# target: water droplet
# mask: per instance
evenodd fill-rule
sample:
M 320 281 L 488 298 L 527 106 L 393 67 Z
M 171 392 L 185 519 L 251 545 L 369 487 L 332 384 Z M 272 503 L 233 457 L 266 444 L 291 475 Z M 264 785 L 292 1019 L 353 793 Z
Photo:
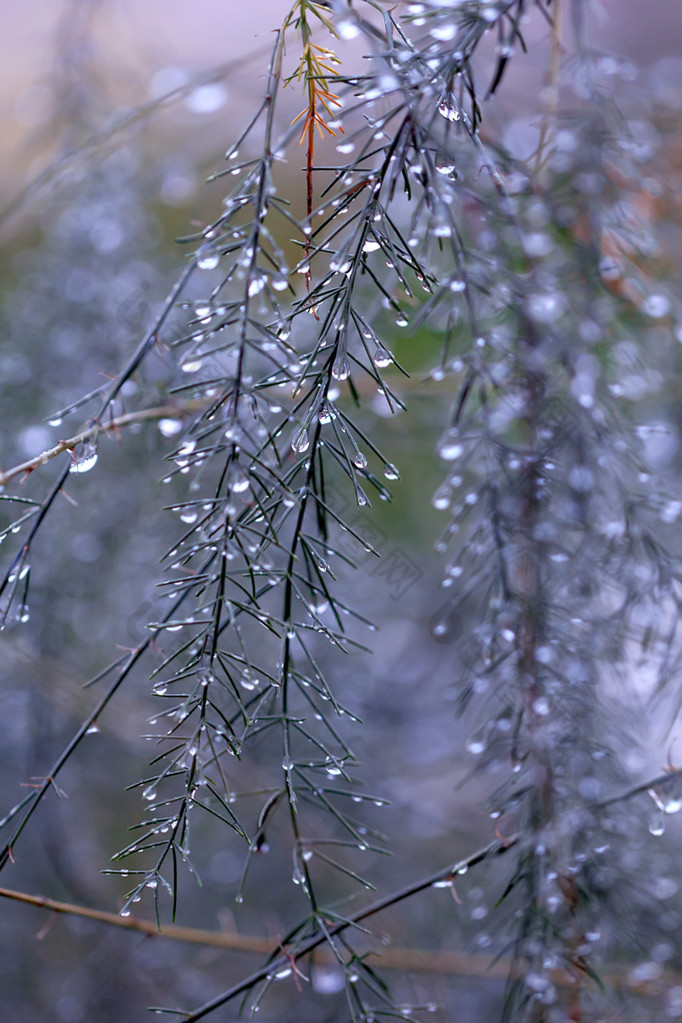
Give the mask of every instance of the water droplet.
M 350 370 L 348 360 L 345 353 L 340 353 L 334 363 L 332 370 L 332 376 L 338 380 L 344 380 L 348 378 Z
M 666 503 L 660 513 L 660 517 L 663 522 L 669 524 L 677 521 L 682 510 L 682 502 L 676 500 L 672 500 Z
M 351 40 L 355 38 L 359 35 L 359 28 L 354 22 L 347 20 L 339 20 L 336 25 L 336 29 L 340 37 L 345 40 Z
M 294 762 L 290 756 L 285 756 L 282 761 L 282 768 L 287 772 L 291 771 L 294 766 Z
M 375 239 L 369 238 L 365 241 L 362 252 L 369 253 L 376 251 L 381 247 L 379 242 Z
M 241 687 L 247 691 L 253 691 L 257 686 L 257 682 L 245 669 L 239 681 Z
M 473 739 L 466 743 L 466 749 L 473 755 L 478 755 L 485 751 L 486 746 L 485 741 Z
M 458 25 L 452 21 L 448 20 L 438 23 L 430 30 L 430 34 L 435 40 L 448 42 L 454 39 L 458 31 Z
M 557 293 L 538 293 L 530 296 L 527 303 L 529 315 L 539 323 L 548 324 L 555 322 L 563 313 L 566 303 L 564 296 Z
M 163 436 L 170 437 L 179 433 L 182 429 L 182 421 L 177 419 L 167 418 L 163 418 L 159 420 L 158 427 Z
M 330 261 L 330 268 L 333 272 L 338 273 L 346 274 L 351 270 L 352 265 L 351 261 L 345 256 L 335 256 Z
M 438 108 L 440 115 L 450 121 L 459 121 L 461 118 L 459 111 L 453 103 L 447 101 L 443 101 Z
M 234 493 L 242 493 L 249 489 L 250 481 L 247 475 L 242 470 L 236 470 L 231 481 L 231 488 Z
M 547 716 L 550 711 L 549 703 L 545 697 L 538 697 L 533 703 L 533 711 L 540 716 Z
M 658 791 L 652 788 L 648 790 L 648 793 L 653 800 L 660 812 L 667 815 L 673 815 L 678 813 L 682 808 L 682 780 L 677 778 L 673 779 L 674 791 L 670 791 L 670 784 L 661 787 Z
M 373 356 L 373 361 L 376 366 L 380 368 L 384 368 L 390 365 L 393 360 L 391 355 L 387 349 L 380 345 L 378 345 Z
M 365 469 L 368 463 L 365 455 L 361 451 L 356 451 L 353 458 L 353 462 L 356 467 L 360 469 Z
M 55 417 L 55 418 L 48 420 L 48 425 L 52 427 L 57 427 L 61 425 L 63 421 L 61 417 Z
M 69 467 L 69 473 L 81 474 L 88 472 L 94 467 L 97 462 L 98 458 L 97 450 L 95 442 L 89 441 L 77 445 L 73 450 L 72 455 L 73 459 Z
M 207 270 L 215 269 L 218 266 L 219 260 L 218 254 L 214 252 L 208 252 L 198 257 L 197 262 L 198 269 Z
M 291 447 L 293 451 L 303 455 L 310 447 L 310 441 L 307 430 L 306 428 L 301 428 L 294 433 L 291 443 Z
M 199 357 L 191 356 L 182 362 L 180 367 L 182 372 L 187 373 L 192 373 L 196 372 L 201 368 L 203 360 Z
M 463 445 L 459 442 L 456 430 L 450 430 L 444 435 L 439 446 L 438 452 L 441 458 L 446 461 L 453 461 L 459 458 L 463 452 Z
M 666 316 L 670 310 L 670 301 L 666 295 L 660 294 L 652 294 L 647 297 L 642 304 L 642 310 L 649 316 L 653 318 L 661 318 Z
M 665 825 L 662 812 L 659 811 L 652 819 L 648 829 L 651 834 L 656 837 L 659 837 L 663 835 L 665 830 Z
M 255 297 L 262 291 L 265 285 L 265 277 L 256 277 L 249 282 L 248 289 L 248 293 L 249 297 Z M 285 286 L 286 288 L 286 281 Z
M 400 478 L 399 471 L 397 467 L 391 463 L 387 463 L 384 467 L 384 475 L 387 480 L 396 480 Z
M 437 172 L 445 176 L 455 176 L 456 167 L 453 161 L 450 158 L 436 157 L 435 165 Z

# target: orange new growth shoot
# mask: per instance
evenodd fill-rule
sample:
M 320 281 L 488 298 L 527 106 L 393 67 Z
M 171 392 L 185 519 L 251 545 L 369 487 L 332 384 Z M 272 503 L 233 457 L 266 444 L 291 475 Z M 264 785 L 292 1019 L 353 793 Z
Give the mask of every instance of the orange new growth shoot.
M 313 191 L 312 174 L 314 159 L 315 127 L 323 139 L 325 131 L 335 138 L 336 132 L 325 119 L 333 120 L 336 109 L 342 107 L 342 100 L 329 88 L 329 78 L 335 74 L 335 69 L 341 62 L 334 51 L 311 41 L 311 28 L 307 18 L 308 13 L 313 13 L 332 35 L 337 36 L 333 24 L 317 5 L 309 0 L 298 0 L 284 24 L 286 30 L 297 12 L 296 26 L 301 32 L 303 48 L 297 70 L 286 80 L 285 85 L 294 80 L 302 81 L 307 103 L 291 124 L 295 124 L 303 118 L 300 145 L 307 141 L 306 162 L 306 211 L 309 224 L 312 216 L 313 206 Z M 305 261 L 307 265 L 310 246 L 310 233 L 305 240 Z M 310 287 L 310 271 L 306 270 L 305 274 L 308 290 Z M 337 131 L 344 132 L 340 126 Z

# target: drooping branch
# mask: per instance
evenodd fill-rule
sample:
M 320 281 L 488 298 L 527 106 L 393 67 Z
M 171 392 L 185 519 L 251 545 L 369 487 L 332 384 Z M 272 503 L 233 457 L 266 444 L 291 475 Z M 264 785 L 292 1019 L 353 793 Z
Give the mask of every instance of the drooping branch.
M 220 995 L 184 1016 L 183 1023 L 194 1023 L 240 995 L 247 993 L 280 970 L 298 962 L 339 934 L 393 906 L 401 903 L 439 883 L 452 883 L 458 872 L 467 870 L 492 856 L 503 853 L 514 846 L 518 839 L 514 837 L 503 842 L 495 841 L 455 864 L 432 874 L 376 901 L 369 906 L 333 925 L 323 929 L 286 953 L 270 959 L 268 963 Z

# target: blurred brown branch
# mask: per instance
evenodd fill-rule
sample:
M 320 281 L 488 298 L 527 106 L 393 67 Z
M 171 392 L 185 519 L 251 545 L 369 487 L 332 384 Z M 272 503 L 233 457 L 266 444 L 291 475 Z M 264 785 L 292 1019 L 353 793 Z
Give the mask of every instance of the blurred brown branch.
M 66 451 L 72 451 L 80 444 L 97 438 L 99 434 L 143 422 L 160 420 L 166 418 L 181 418 L 203 404 L 199 403 L 189 403 L 183 406 L 173 405 L 163 405 L 113 417 L 104 424 L 95 422 L 77 434 L 65 440 L 61 440 L 53 447 L 5 471 L 0 470 L 0 486 L 4 486 L 14 477 L 27 475 Z

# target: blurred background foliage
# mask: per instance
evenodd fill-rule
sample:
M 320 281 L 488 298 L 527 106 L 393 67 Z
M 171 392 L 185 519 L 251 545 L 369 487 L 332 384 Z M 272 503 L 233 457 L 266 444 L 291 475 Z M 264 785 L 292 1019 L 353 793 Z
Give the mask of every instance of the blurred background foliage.
M 0 83 L 7 169 L 2 181 L 0 312 L 0 463 L 6 470 L 62 439 L 58 411 L 118 372 L 171 287 L 184 256 L 174 239 L 211 219 L 221 196 L 221 182 L 201 185 L 250 113 L 263 85 L 264 52 L 287 4 L 131 3 L 116 0 L 10 3 L 5 0 L 3 46 L 10 54 Z M 385 323 L 393 351 L 410 375 L 394 382 L 411 415 L 377 416 L 373 436 L 402 473 L 391 503 L 380 503 L 362 518 L 384 560 L 401 562 L 394 572 L 367 563 L 339 575 L 358 608 L 380 627 L 357 635 L 374 655 L 329 656 L 337 687 L 367 727 L 348 725 L 348 739 L 385 806 L 362 810 L 366 825 L 390 835 L 391 862 L 369 851 L 365 871 L 386 891 L 466 854 L 493 836 L 483 801 L 492 777 L 468 778 L 473 762 L 463 746 L 476 721 L 455 715 L 461 664 L 458 640 L 470 630 L 476 609 L 463 607 L 455 632 L 443 643 L 431 631 L 441 606 L 441 559 L 432 549 L 445 520 L 430 500 L 443 475 L 434 450 L 451 400 L 447 387 L 432 369 L 442 342 L 428 327 L 406 337 Z M 36 540 L 31 562 L 30 620 L 3 632 L 0 725 L 2 806 L 11 807 L 59 753 L 98 695 L 80 685 L 125 648 L 136 646 L 158 607 L 159 559 L 176 534 L 175 516 L 159 507 L 182 499 L 177 480 L 159 488 L 172 442 L 150 421 L 101 438 L 98 470 L 74 481 Z M 252 955 L 138 935 L 4 901 L 0 918 L 3 969 L 0 990 L 6 1018 L 24 1022 L 141 1019 L 148 1004 L 201 1003 L 249 971 Z M 156 710 L 143 664 L 58 778 L 59 798 L 47 798 L 1 882 L 9 887 L 116 912 L 128 885 L 102 872 L 139 814 L 139 792 L 124 790 L 145 772 L 148 720 Z M 613 182 L 640 242 L 645 235 L 670 309 L 679 314 L 682 58 L 682 16 L 674 3 L 647 4 L 646 31 L 640 2 L 604 4 L 600 43 L 626 55 L 621 69 L 633 111 L 633 175 Z M 456 888 L 462 905 L 436 891 L 381 917 L 378 926 L 393 944 L 369 943 L 389 963 L 392 946 L 431 950 L 443 957 L 438 970 L 421 970 L 417 951 L 390 973 L 398 998 L 413 1003 L 440 1003 L 444 1019 L 468 1023 L 498 1012 L 503 984 L 501 970 L 486 970 L 485 894 L 474 879 L 463 878 Z M 264 937 L 275 947 L 300 912 L 288 862 L 278 855 L 278 823 L 268 837 L 272 852 L 253 859 L 246 902 L 233 903 L 245 851 L 208 820 L 201 820 L 196 862 L 204 886 L 187 881 L 179 901 L 178 924 Z M 650 324 L 621 355 L 634 417 L 653 463 L 680 492 L 680 349 L 665 343 L 672 319 L 653 310 Z M 530 21 L 530 54 L 513 62 L 505 90 L 486 103 L 484 132 L 523 159 L 538 142 L 531 111 L 547 66 L 546 25 Z M 343 1020 L 336 969 L 322 958 L 313 968 L 314 996 L 287 980 L 262 1006 L 263 1020 Z M 655 915 L 674 953 L 660 952 L 667 971 L 679 970 L 679 910 L 670 905 L 680 877 L 665 843 L 653 846 L 638 808 L 631 825 L 641 832 Z M 122 396 L 138 407 L 166 404 L 168 387 L 181 377 L 171 353 L 160 346 Z M 626 1019 L 653 1019 L 651 1005 L 668 1004 L 668 1016 L 682 1016 L 682 996 L 671 1002 L 665 990 L 682 990 L 682 972 L 632 980 L 635 1002 Z M 663 724 L 671 712 L 663 706 L 629 765 L 636 778 L 654 774 L 679 753 Z M 291 162 L 281 168 L 281 190 L 304 211 L 301 170 Z M 39 499 L 56 470 L 52 462 L 22 481 L 21 494 Z M 243 768 L 242 788 L 260 790 L 264 777 L 257 754 Z M 284 116 L 297 113 L 298 94 L 284 97 Z M 489 76 L 493 53 L 481 55 L 481 78 Z M 347 60 L 358 59 L 352 44 L 339 44 Z M 629 280 L 614 276 L 613 288 L 627 290 Z M 633 719 L 646 693 L 631 702 Z M 236 1019 L 236 1006 L 218 1017 Z

